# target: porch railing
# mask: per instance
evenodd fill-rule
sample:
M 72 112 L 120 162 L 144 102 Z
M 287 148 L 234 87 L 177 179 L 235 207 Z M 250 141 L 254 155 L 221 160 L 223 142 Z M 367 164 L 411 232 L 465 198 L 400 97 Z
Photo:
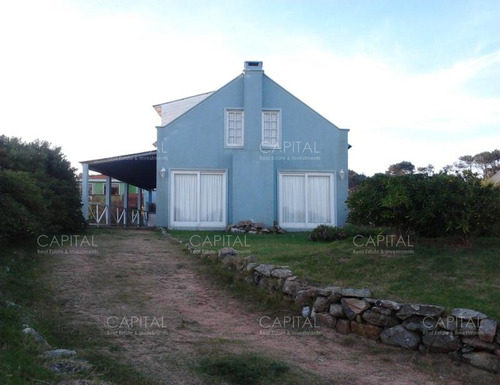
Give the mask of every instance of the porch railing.
M 132 208 L 126 209 L 125 207 L 121 206 L 112 205 L 111 208 L 107 205 L 100 203 L 89 203 L 89 207 L 88 224 L 95 226 L 138 226 L 136 227 L 144 226 L 148 226 L 149 214 L 147 210 Z M 110 213 L 109 218 L 108 217 L 108 212 Z

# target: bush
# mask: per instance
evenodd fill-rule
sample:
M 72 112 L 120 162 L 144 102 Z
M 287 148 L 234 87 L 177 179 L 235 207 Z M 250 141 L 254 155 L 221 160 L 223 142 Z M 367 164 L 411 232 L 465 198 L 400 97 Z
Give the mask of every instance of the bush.
M 484 234 L 497 235 L 491 233 L 500 220 L 500 189 L 493 185 L 483 183 L 480 179 L 469 173 L 462 176 L 440 174 L 432 176 L 424 175 L 413 175 L 391 176 L 379 174 L 364 181 L 358 190 L 349 197 L 347 203 L 350 210 L 349 221 L 353 224 L 390 227 L 404 233 L 414 232 L 420 235 L 431 237 L 438 237 L 448 235 L 459 236 L 463 241 L 467 241 L 471 236 Z
M 40 233 L 55 233 L 63 231 L 79 232 L 84 228 L 85 222 L 81 212 L 80 194 L 74 172 L 59 148 L 51 148 L 50 143 L 37 141 L 30 143 L 25 143 L 16 138 L 8 138 L 0 135 L 0 213 L 0 241 L 28 238 Z
M 331 242 L 337 240 L 342 240 L 347 238 L 347 234 L 342 228 L 338 227 L 334 227 L 326 225 L 320 225 L 314 229 L 308 236 L 308 240 L 315 241 L 320 241 Z
M 308 240 L 313 241 L 319 241 L 332 242 L 338 240 L 342 240 L 355 237 L 356 236 L 371 237 L 375 237 L 378 235 L 388 233 L 388 229 L 378 227 L 374 227 L 355 225 L 349 223 L 342 227 L 336 227 L 325 225 L 318 225 L 308 236 Z

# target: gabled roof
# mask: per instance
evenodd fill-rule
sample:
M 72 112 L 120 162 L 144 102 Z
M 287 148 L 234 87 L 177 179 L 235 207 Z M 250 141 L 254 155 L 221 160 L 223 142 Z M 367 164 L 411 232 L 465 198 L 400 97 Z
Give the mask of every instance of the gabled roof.
M 214 93 L 214 91 L 205 93 L 185 98 L 163 103 L 159 104 L 153 106 L 154 108 L 162 119 L 162 127 L 168 124 L 201 102 Z

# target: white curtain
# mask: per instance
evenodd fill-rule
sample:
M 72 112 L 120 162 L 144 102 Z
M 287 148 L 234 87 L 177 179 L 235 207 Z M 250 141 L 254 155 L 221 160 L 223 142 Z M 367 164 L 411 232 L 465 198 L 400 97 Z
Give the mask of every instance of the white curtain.
M 223 222 L 223 175 L 219 174 L 200 174 L 200 222 Z
M 330 176 L 313 176 L 309 175 L 307 179 L 308 187 L 308 223 L 323 224 L 331 223 L 331 203 L 330 180 Z
M 282 190 L 281 194 L 282 200 L 281 204 L 282 206 L 282 221 L 286 223 L 305 223 L 306 219 L 305 214 L 306 214 L 305 205 L 306 201 L 305 192 L 305 175 L 283 175 L 281 186 Z
M 195 174 L 180 174 L 176 173 L 174 176 L 174 221 L 179 222 L 197 222 L 197 182 L 198 176 Z

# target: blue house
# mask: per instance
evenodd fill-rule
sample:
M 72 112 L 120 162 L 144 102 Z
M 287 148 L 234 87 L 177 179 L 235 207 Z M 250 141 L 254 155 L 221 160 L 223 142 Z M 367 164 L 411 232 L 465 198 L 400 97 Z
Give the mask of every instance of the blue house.
M 345 223 L 347 215 L 346 201 L 348 192 L 347 172 L 348 168 L 348 129 L 340 129 L 302 102 L 264 74 L 262 62 L 249 61 L 244 63 L 243 73 L 216 91 L 156 105 L 155 109 L 161 117 L 161 125 L 157 127 L 156 176 L 157 202 L 156 225 L 176 229 L 224 229 L 227 225 L 244 220 L 252 220 L 268 226 L 276 224 L 287 230 L 307 230 L 322 224 L 338 226 Z

